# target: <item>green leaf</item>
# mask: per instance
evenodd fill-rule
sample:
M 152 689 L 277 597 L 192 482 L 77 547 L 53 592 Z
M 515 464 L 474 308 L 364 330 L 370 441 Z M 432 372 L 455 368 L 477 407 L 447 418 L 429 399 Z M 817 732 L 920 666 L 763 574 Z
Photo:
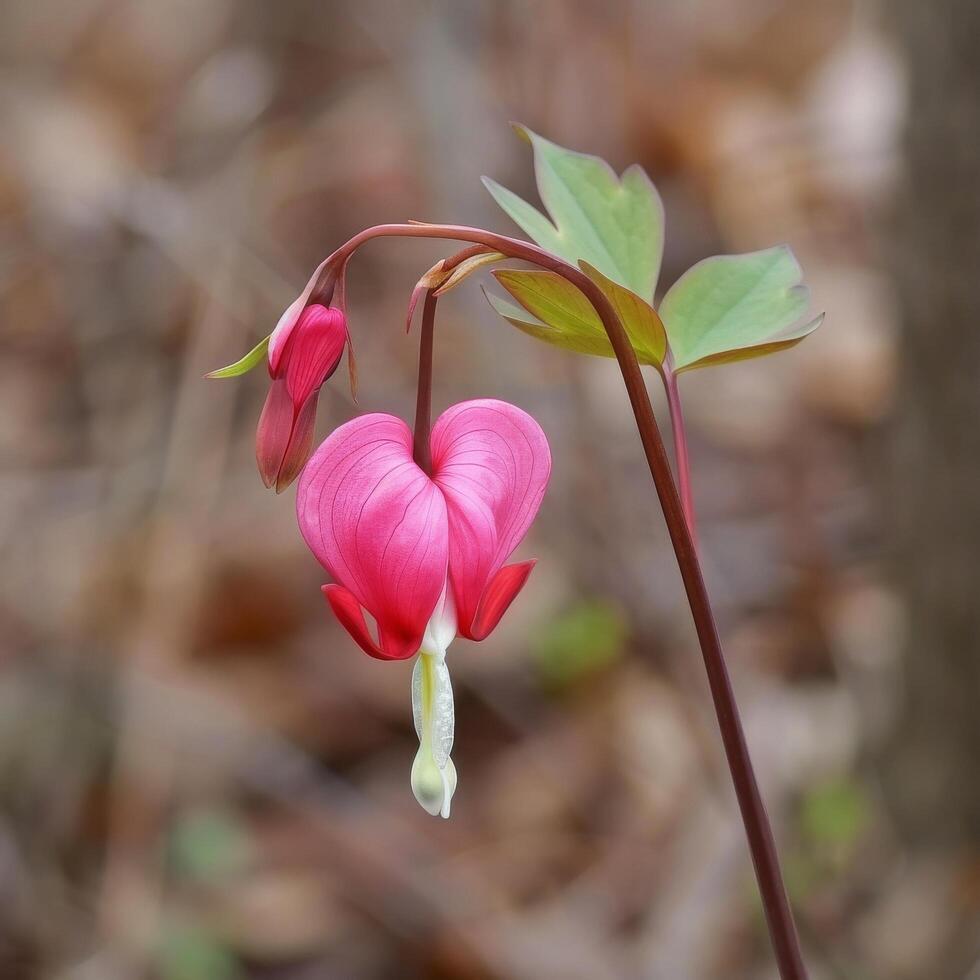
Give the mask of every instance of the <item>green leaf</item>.
M 626 169 L 620 178 L 601 158 L 565 149 L 518 125 L 514 129 L 532 145 L 538 192 L 551 220 L 525 201 L 492 180 L 484 178 L 484 184 L 503 210 L 541 247 L 575 264 L 582 258 L 611 279 L 648 300 L 653 298 L 663 251 L 664 219 L 662 202 L 651 180 L 637 164 Z
M 580 353 L 612 357 L 614 353 L 600 318 L 588 298 L 565 278 L 549 271 L 498 270 L 493 273 L 498 281 L 524 309 L 504 306 L 504 301 L 488 296 L 495 309 L 518 329 L 547 342 Z M 663 347 L 658 354 L 655 334 L 659 321 L 654 310 L 638 296 L 607 280 L 603 280 L 614 293 L 610 298 L 623 319 L 624 325 L 642 363 L 659 365 L 663 357 Z
M 248 372 L 258 365 L 266 356 L 271 334 L 262 340 L 250 351 L 239 360 L 227 366 L 208 373 L 204 376 L 209 379 L 219 379 L 239 376 Z
M 612 357 L 613 351 L 605 335 L 581 335 L 557 329 L 542 322 L 518 305 L 505 298 L 493 295 L 484 289 L 484 294 L 490 304 L 497 313 L 524 333 L 544 342 L 575 353 Z
M 697 263 L 672 286 L 661 303 L 660 312 L 672 352 L 674 369 L 678 371 L 759 356 L 794 345 L 820 325 L 822 316 L 796 327 L 808 306 L 809 294 L 802 282 L 802 271 L 789 246 L 779 246 L 757 252 L 712 257 Z
M 511 269 L 502 269 L 494 273 L 497 280 L 521 305 L 515 306 L 507 301 L 487 294 L 487 298 L 498 313 L 524 333 L 550 344 L 581 354 L 590 354 L 600 357 L 614 357 L 613 349 L 598 314 L 584 294 L 563 277 L 553 272 L 521 272 Z M 625 327 L 637 349 L 637 357 L 645 364 L 659 365 L 663 357 L 662 350 L 658 357 L 654 345 L 647 343 L 648 334 L 655 329 L 649 318 L 656 318 L 655 310 L 637 296 L 616 285 L 618 302 L 630 318 Z
M 483 176 L 482 182 L 498 204 L 527 235 L 543 249 L 566 258 L 563 251 L 564 247 L 563 239 L 553 224 L 534 207 L 514 193 L 490 178 Z
M 664 326 L 656 310 L 637 294 L 602 275 L 599 271 L 583 260 L 578 263 L 582 269 L 602 290 L 610 301 L 620 319 L 641 362 L 659 366 L 663 362 L 667 347 L 667 339 Z
M 795 346 L 812 333 L 824 322 L 825 314 L 821 313 L 813 319 L 805 322 L 800 326 L 766 342 L 747 347 L 722 352 L 702 358 L 678 370 L 689 370 L 714 365 L 732 363 L 759 357 L 791 348 Z

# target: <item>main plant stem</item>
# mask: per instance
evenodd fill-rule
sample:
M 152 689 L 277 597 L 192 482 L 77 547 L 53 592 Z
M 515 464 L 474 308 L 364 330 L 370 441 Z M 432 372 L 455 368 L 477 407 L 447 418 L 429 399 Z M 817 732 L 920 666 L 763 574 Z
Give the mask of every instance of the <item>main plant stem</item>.
M 634 414 L 639 435 L 664 515 L 696 628 L 723 743 L 749 845 L 781 980 L 807 980 L 795 925 L 787 897 L 767 812 L 759 791 L 694 542 L 636 356 L 614 308 L 600 288 L 578 268 L 529 243 L 466 226 L 427 224 L 388 224 L 366 229 L 343 245 L 324 262 L 310 296 L 315 297 L 322 282 L 328 282 L 335 271 L 361 244 L 378 237 L 411 237 L 463 241 L 481 244 L 514 259 L 525 261 L 563 276 L 586 296 L 597 311 L 615 353 Z

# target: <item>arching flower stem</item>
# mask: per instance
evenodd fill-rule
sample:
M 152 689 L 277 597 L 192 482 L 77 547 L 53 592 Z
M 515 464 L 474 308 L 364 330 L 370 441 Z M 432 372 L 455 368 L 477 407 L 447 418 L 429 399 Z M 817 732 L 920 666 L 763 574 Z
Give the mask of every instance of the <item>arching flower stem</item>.
M 615 353 L 632 408 L 643 448 L 663 512 L 696 628 L 723 743 L 749 845 L 781 980 L 804 980 L 807 976 L 766 809 L 760 794 L 700 565 L 694 538 L 680 498 L 636 355 L 613 306 L 596 283 L 578 268 L 529 243 L 473 227 L 437 224 L 410 223 L 378 225 L 360 232 L 328 257 L 321 267 L 321 277 L 342 266 L 363 243 L 380 237 L 404 237 L 461 241 L 484 245 L 510 258 L 525 261 L 562 276 L 586 295 L 598 314 Z

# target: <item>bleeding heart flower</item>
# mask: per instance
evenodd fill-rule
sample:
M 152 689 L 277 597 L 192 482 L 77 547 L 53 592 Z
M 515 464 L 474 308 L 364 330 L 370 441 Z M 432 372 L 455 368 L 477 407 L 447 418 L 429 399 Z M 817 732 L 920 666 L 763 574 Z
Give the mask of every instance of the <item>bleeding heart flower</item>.
M 261 476 L 266 486 L 281 492 L 297 477 L 309 457 L 312 446 L 319 389 L 337 368 L 348 339 L 346 319 L 341 309 L 315 304 L 303 307 L 301 297 L 285 313 L 269 339 L 268 363 L 272 384 L 260 417 L 256 439 L 256 456 Z
M 403 421 L 387 414 L 364 415 L 338 428 L 322 443 L 303 472 L 297 493 L 297 515 L 303 538 L 336 582 L 322 587 L 334 614 L 364 651 L 381 660 L 402 660 L 422 651 L 413 680 L 413 700 L 420 747 L 413 771 L 413 789 L 425 809 L 447 817 L 456 775 L 449 756 L 453 734 L 453 702 L 444 653 L 457 634 L 478 641 L 488 636 L 525 583 L 535 562 L 504 564 L 524 536 L 538 510 L 550 475 L 551 461 L 547 439 L 537 422 L 517 407 L 494 399 L 460 403 L 446 411 L 433 426 L 430 442 L 432 475 L 426 474 L 413 459 L 413 434 Z M 364 617 L 365 609 L 377 623 L 377 640 L 372 636 Z

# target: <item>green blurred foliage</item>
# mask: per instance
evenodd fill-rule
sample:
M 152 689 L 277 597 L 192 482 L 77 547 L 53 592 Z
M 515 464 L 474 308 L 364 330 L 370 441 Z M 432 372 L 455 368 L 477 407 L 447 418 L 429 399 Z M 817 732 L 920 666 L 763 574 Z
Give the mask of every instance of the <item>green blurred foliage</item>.
M 161 980 L 234 980 L 241 976 L 236 959 L 223 943 L 207 932 L 193 926 L 173 927 L 165 936 L 158 957 L 157 967 Z
M 605 599 L 593 599 L 580 602 L 548 624 L 532 644 L 531 653 L 537 673 L 544 685 L 553 690 L 566 689 L 595 676 L 614 663 L 621 657 L 627 636 L 627 627 L 623 611 L 617 606 Z
M 839 777 L 814 786 L 804 796 L 801 812 L 801 822 L 803 834 L 814 847 L 840 854 L 850 854 L 869 824 L 871 815 L 870 802 L 864 789 L 853 778 Z
M 251 861 L 253 847 L 246 828 L 231 812 L 219 809 L 199 808 L 181 816 L 174 827 L 169 842 L 169 854 L 173 868 L 179 876 L 204 881 L 230 877 L 244 870 Z
M 853 777 L 842 775 L 825 780 L 808 789 L 801 800 L 799 812 L 799 840 L 795 849 L 787 855 L 785 863 L 787 887 L 796 900 L 802 901 L 838 877 L 855 859 L 859 845 L 871 826 L 873 815 L 871 802 L 864 787 Z

